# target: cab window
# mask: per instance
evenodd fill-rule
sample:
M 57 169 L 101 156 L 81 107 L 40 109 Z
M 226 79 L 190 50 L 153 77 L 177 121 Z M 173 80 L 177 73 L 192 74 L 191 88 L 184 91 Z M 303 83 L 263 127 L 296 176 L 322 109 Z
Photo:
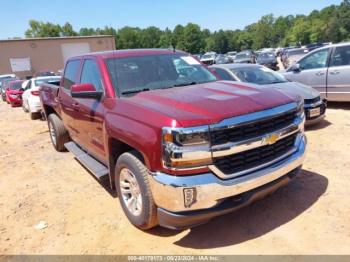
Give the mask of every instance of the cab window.
M 80 60 L 70 60 L 72 61 L 68 61 L 66 66 L 63 78 L 63 87 L 68 90 L 70 90 L 71 86 L 77 83 L 78 79 L 78 73 L 80 65 Z

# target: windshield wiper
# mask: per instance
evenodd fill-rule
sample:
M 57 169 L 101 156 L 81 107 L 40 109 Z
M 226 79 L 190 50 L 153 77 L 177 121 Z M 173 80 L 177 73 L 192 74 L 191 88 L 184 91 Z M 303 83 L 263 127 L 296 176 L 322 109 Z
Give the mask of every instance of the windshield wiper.
M 189 82 L 177 84 L 173 85 L 173 87 L 179 87 L 192 85 L 196 85 L 198 83 L 194 81 L 191 82 Z
M 285 83 L 288 81 L 274 81 L 267 84 L 276 84 L 281 83 Z
M 129 94 L 133 94 L 145 91 L 150 91 L 150 88 L 143 88 L 145 89 L 141 89 L 133 90 L 124 91 L 120 94 L 124 95 Z

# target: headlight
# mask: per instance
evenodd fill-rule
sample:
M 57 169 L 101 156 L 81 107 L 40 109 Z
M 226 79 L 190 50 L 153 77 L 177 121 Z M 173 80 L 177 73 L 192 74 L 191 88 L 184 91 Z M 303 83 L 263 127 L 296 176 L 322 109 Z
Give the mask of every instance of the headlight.
M 211 152 L 209 138 L 209 129 L 207 125 L 202 127 L 188 128 L 163 128 L 162 135 L 162 147 L 163 163 L 165 167 L 173 169 L 181 169 L 201 167 L 208 165 L 212 163 Z
M 304 100 L 300 98 L 297 102 L 297 108 L 298 116 L 300 117 L 304 117 Z

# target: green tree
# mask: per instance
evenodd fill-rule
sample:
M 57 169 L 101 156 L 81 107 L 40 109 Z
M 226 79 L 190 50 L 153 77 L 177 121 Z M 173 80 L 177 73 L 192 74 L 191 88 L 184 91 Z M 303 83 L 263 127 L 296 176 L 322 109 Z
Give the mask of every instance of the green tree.
M 86 36 L 97 35 L 96 30 L 92 28 L 84 28 L 86 27 L 82 28 L 79 31 L 79 35 L 82 36 Z
M 194 54 L 199 53 L 203 45 L 204 40 L 203 37 L 200 27 L 198 25 L 191 23 L 189 23 L 184 27 L 183 32 L 181 39 L 183 43 L 184 50 L 190 53 Z
M 142 46 L 141 41 L 141 32 L 140 28 L 136 27 L 122 27 L 124 28 L 118 30 L 117 33 L 117 41 L 116 45 L 117 49 L 126 49 L 139 48 Z
M 67 22 L 61 27 L 61 35 L 64 36 L 77 36 L 78 34 L 79 33 L 75 32 L 71 24 Z
M 173 44 L 172 36 L 173 38 L 172 33 L 172 31 L 168 28 L 166 28 L 162 34 L 159 40 L 159 46 L 163 48 L 167 48 L 172 47 L 173 49 L 172 42 Z
M 29 22 L 29 26 L 30 28 L 25 32 L 25 36 L 29 38 L 40 37 L 57 37 L 61 36 L 61 34 L 62 30 L 60 25 L 47 22 L 47 23 L 41 22 L 43 21 L 30 20 Z
M 156 48 L 160 47 L 160 40 L 162 33 L 162 32 L 159 28 L 152 26 L 141 31 L 140 39 L 141 47 L 146 48 Z

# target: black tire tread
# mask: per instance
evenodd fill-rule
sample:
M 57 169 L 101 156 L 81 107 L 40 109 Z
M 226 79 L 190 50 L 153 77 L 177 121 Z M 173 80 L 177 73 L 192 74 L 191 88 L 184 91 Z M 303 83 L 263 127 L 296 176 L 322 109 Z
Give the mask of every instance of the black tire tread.
M 136 225 L 139 229 L 146 230 L 152 228 L 158 225 L 157 214 L 157 208 L 154 202 L 151 190 L 149 184 L 148 177 L 149 175 L 148 170 L 141 160 L 138 152 L 136 151 L 131 151 L 125 153 L 120 156 L 118 160 L 120 159 L 124 158 L 128 158 L 135 164 L 137 169 L 139 170 L 145 185 L 146 194 L 145 197 L 148 198 L 150 204 L 149 205 L 147 211 L 146 209 L 147 214 L 146 217 L 148 218 L 143 225 Z
M 41 114 L 37 112 L 32 113 L 34 112 L 30 112 L 30 116 L 31 120 L 35 120 L 41 118 Z
M 50 114 L 48 117 L 48 122 L 51 121 L 56 134 L 56 145 L 53 144 L 53 145 L 58 152 L 62 152 L 67 151 L 64 145 L 65 143 L 69 142 L 70 139 L 69 134 L 64 125 L 61 119 L 55 114 Z

